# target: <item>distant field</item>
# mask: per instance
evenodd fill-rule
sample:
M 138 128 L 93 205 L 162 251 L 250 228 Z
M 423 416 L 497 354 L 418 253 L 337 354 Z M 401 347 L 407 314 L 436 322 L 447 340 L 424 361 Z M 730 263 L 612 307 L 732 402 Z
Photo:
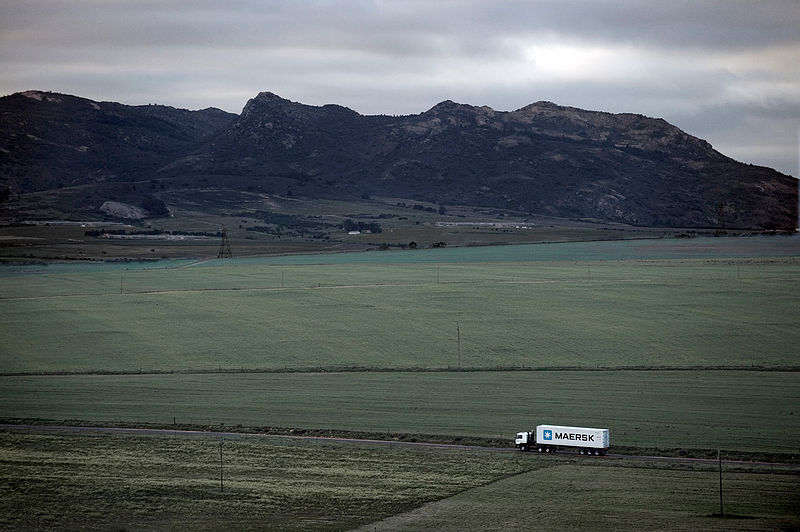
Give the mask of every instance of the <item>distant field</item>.
M 312 255 L 213 261 L 3 267 L 0 272 L 0 372 L 125 371 L 365 367 L 398 368 L 497 367 L 738 366 L 797 367 L 800 338 L 800 238 L 754 238 L 554 244 L 398 252 Z
M 239 374 L 181 375 L 117 375 L 0 377 L 0 417 L 90 420 L 100 422 L 186 423 L 230 427 L 235 425 L 338 429 L 384 433 L 418 433 L 494 437 L 511 441 L 515 432 L 543 423 L 609 427 L 612 446 L 699 449 L 725 449 L 757 452 L 800 453 L 800 400 L 796 373 L 778 372 L 720 371 L 548 371 L 540 372 Z
M 206 438 L 0 432 L 0 492 L 0 529 L 196 529 L 339 530 L 362 526 L 364 530 L 509 530 L 527 528 L 564 528 L 630 530 L 656 529 L 749 530 L 795 529 L 800 523 L 797 470 L 724 465 L 725 513 L 738 518 L 719 519 L 711 516 L 718 511 L 718 473 L 713 466 L 698 464 L 656 464 L 589 458 L 452 450 L 438 450 L 294 441 L 270 438 L 226 438 L 221 441 L 223 484 L 220 488 L 220 441 Z
M 365 201 L 308 200 L 214 190 L 162 191 L 171 211 L 168 218 L 149 218 L 145 230 L 162 232 L 161 238 L 150 235 L 128 239 L 102 238 L 85 232 L 104 228 L 131 233 L 145 229 L 141 224 L 127 225 L 105 221 L 83 222 L 69 221 L 70 215 L 64 214 L 65 220 L 53 220 L 55 213 L 49 209 L 38 211 L 44 205 L 54 205 L 59 201 L 48 192 L 28 194 L 23 201 L 30 219 L 49 220 L 23 225 L 0 225 L 0 261 L 28 260 L 121 259 L 207 258 L 216 257 L 222 239 L 214 235 L 226 226 L 234 255 L 238 257 L 285 253 L 378 249 L 389 245 L 396 250 L 415 242 L 420 249 L 445 241 L 450 247 L 557 241 L 579 241 L 668 236 L 680 234 L 682 230 L 674 228 L 647 228 L 595 221 L 551 218 L 494 209 L 451 206 L 444 215 L 439 213 L 439 205 L 400 198 L 384 198 Z M 381 232 L 350 235 L 341 227 L 346 219 L 380 224 Z M 177 234 L 196 233 L 183 240 L 162 236 L 171 232 Z M 713 230 L 699 229 L 692 234 L 711 234 Z

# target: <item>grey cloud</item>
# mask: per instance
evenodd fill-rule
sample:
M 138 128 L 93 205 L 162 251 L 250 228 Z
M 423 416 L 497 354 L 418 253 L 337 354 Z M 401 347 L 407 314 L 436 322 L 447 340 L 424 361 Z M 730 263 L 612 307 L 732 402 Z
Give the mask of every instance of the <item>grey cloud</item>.
M 649 0 L 517 0 L 495 1 L 469 0 L 338 0 L 231 0 L 224 2 L 213 0 L 5 0 L 0 6 L 0 63 L 4 71 L 0 93 L 31 89 L 53 90 L 134 104 L 157 103 L 194 108 L 217 106 L 236 113 L 257 91 L 270 90 L 290 99 L 312 104 L 339 103 L 363 113 L 415 114 L 446 98 L 508 111 L 544 98 L 566 105 L 616 112 L 635 112 L 679 120 L 678 125 L 718 146 L 733 130 L 748 134 L 747 120 L 778 124 L 752 144 L 786 146 L 797 141 L 785 137 L 797 115 L 787 110 L 800 101 L 800 81 L 796 66 L 800 48 L 800 11 L 796 0 L 737 0 L 653 2 Z M 558 77 L 529 56 L 531 45 L 567 45 L 579 50 L 620 50 L 620 57 L 605 57 L 613 71 Z M 789 148 L 778 154 L 765 151 L 753 161 L 796 173 Z M 711 121 L 728 115 L 718 128 Z M 632 65 L 626 50 L 636 50 Z M 769 65 L 760 61 L 770 53 Z M 736 146 L 747 144 L 743 136 Z
M 800 103 L 776 99 L 761 103 L 712 104 L 705 106 L 690 114 L 673 113 L 666 118 L 673 123 L 699 137 L 712 140 L 715 149 L 737 160 L 769 166 L 789 175 L 800 176 Z
M 116 45 L 157 44 L 168 45 L 283 45 L 327 46 L 338 44 L 400 54 L 422 50 L 435 51 L 436 43 L 452 43 L 463 51 L 493 49 L 498 37 L 555 35 L 583 40 L 608 41 L 684 47 L 764 46 L 795 39 L 800 22 L 800 12 L 795 1 L 761 2 L 755 10 L 752 2 L 738 0 L 657 2 L 636 0 L 461 2 L 368 2 L 364 1 L 324 2 L 258 2 L 235 0 L 223 3 L 180 0 L 171 2 L 91 2 L 68 0 L 55 3 L 41 0 L 7 0 L 2 10 L 6 20 L 2 30 L 25 30 L 43 42 L 96 45 L 100 42 Z

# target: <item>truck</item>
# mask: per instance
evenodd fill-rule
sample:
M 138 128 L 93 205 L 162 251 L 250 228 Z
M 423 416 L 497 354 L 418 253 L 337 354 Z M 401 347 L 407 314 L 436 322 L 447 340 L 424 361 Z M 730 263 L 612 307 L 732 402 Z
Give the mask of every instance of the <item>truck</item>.
M 605 455 L 609 447 L 609 430 L 605 428 L 594 428 L 548 425 L 538 425 L 533 431 L 516 433 L 515 444 L 522 452 L 534 450 L 541 453 L 552 453 L 562 448 L 568 448 L 577 449 L 581 455 Z

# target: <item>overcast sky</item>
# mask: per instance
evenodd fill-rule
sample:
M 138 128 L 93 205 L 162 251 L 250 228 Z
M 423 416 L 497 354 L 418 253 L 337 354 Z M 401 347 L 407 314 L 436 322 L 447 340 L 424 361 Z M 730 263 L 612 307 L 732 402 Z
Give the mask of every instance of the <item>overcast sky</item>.
M 26 90 L 46 90 L 134 105 L 156 103 L 195 109 L 215 106 L 236 113 L 259 91 L 270 91 L 290 100 L 316 105 L 338 102 L 363 114 L 415 114 L 445 99 L 507 111 L 541 100 L 593 110 L 639 113 L 665 119 L 691 134 L 708 140 L 716 149 L 740 161 L 769 166 L 798 177 L 800 117 L 800 0 L 554 0 L 550 1 L 456 0 L 223 0 L 1 0 L 0 13 L 0 95 Z

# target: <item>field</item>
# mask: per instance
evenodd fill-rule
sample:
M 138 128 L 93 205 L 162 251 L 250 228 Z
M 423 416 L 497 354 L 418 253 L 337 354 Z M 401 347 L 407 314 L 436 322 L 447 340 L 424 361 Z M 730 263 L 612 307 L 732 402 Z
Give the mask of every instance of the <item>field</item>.
M 357 367 L 375 368 L 620 367 L 796 367 L 800 330 L 795 314 L 800 305 L 800 238 L 760 239 L 756 238 L 534 245 L 397 252 L 291 256 L 230 260 L 6 267 L 0 274 L 0 373 L 44 372 L 261 370 Z
M 729 518 L 712 517 L 718 510 L 718 474 L 714 466 L 698 464 L 640 464 L 606 460 L 484 452 L 335 444 L 255 437 L 226 439 L 0 432 L 0 492 L 0 529 L 180 529 L 341 530 L 363 525 L 364 530 L 487 530 L 559 527 L 626 530 L 656 529 L 753 530 L 792 529 L 800 525 L 797 470 L 725 465 L 725 511 Z
M 232 374 L 190 375 L 104 375 L 4 377 L 0 395 L 0 416 L 25 418 L 72 419 L 169 425 L 173 423 L 218 427 L 256 426 L 338 429 L 392 434 L 409 433 L 493 437 L 511 441 L 515 432 L 546 420 L 571 425 L 612 427 L 612 445 L 648 448 L 723 449 L 754 452 L 763 451 L 799 456 L 800 408 L 796 373 L 781 372 L 717 371 L 548 371 L 540 372 Z
M 381 531 L 392 530 L 424 531 L 550 529 L 593 530 L 789 530 L 797 528 L 800 503 L 798 479 L 796 475 L 756 474 L 742 471 L 724 474 L 723 518 L 713 515 L 719 513 L 718 480 L 713 470 L 700 470 L 616 467 L 600 464 L 579 463 L 558 465 L 504 479 L 365 527 L 359 530 Z
M 209 427 L 284 427 L 368 432 L 374 434 L 493 438 L 508 441 L 515 432 L 543 422 L 610 427 L 612 445 L 647 452 L 722 451 L 796 462 L 800 429 L 800 322 L 800 238 L 790 237 L 656 240 L 569 243 L 355 253 L 289 255 L 232 259 L 5 265 L 0 276 L 0 418 Z M 238 498 L 221 499 L 211 493 L 213 480 L 180 484 L 168 479 L 167 456 L 185 458 L 191 464 L 214 451 L 216 442 L 176 443 L 171 439 L 18 435 L 3 435 L 2 479 L 18 496 L 2 503 L 20 507 L 74 492 L 76 512 L 65 525 L 81 527 L 80 514 L 101 527 L 127 527 L 146 513 L 148 528 L 188 522 L 200 528 L 232 523 L 246 527 L 353 527 L 398 514 L 400 529 L 446 528 L 465 507 L 476 507 L 476 530 L 495 520 L 510 529 L 537 520 L 559 526 L 557 509 L 575 505 L 575 525 L 597 518 L 605 528 L 769 528 L 797 526 L 797 477 L 748 471 L 731 479 L 742 501 L 735 512 L 757 519 L 713 520 L 713 494 L 703 490 L 709 471 L 645 470 L 561 462 L 543 463 L 536 456 L 396 452 L 260 440 L 243 440 Z M 266 465 L 255 466 L 252 479 L 245 474 L 248 464 L 283 463 L 299 463 L 280 493 L 291 493 L 291 504 L 267 490 L 274 477 Z M 7 521 L 5 526 L 54 526 L 53 516 L 66 511 L 49 503 L 23 523 Z M 552 486 L 552 496 L 532 489 L 522 501 L 526 510 L 509 519 L 508 503 L 525 484 Z M 175 478 L 213 477 L 213 466 L 190 466 Z M 84 454 L 89 478 L 102 477 L 99 485 L 69 475 Z M 604 486 L 600 502 L 579 496 L 594 485 Z M 441 478 L 459 460 L 467 460 L 454 480 Z M 146 511 L 162 498 L 178 509 Z M 114 497 L 126 502 L 119 512 L 105 512 Z M 666 502 L 651 520 L 643 513 L 661 500 Z M 442 498 L 442 503 L 422 507 L 422 515 L 401 513 Z M 335 472 L 319 485 L 312 480 L 330 468 Z M 41 478 L 26 491 L 20 478 Z M 619 503 L 633 492 L 636 496 L 628 506 Z M 675 526 L 658 526 L 659 515 Z M 388 463 L 370 474 L 375 461 Z M 106 476 L 101 464 L 114 464 Z
M 40 208 L 58 203 L 58 199 L 50 192 L 31 193 L 18 203 L 26 214 L 17 213 L 18 219 L 49 220 L 18 225 L 0 225 L 0 261 L 143 259 L 216 257 L 222 239 L 215 234 L 225 227 L 230 239 L 234 255 L 239 257 L 283 253 L 366 250 L 387 246 L 398 250 L 414 242 L 421 248 L 429 248 L 433 243 L 446 242 L 450 247 L 557 241 L 579 241 L 668 236 L 682 233 L 680 229 L 635 227 L 592 220 L 575 220 L 545 217 L 495 209 L 455 206 L 440 214 L 439 205 L 400 198 L 385 198 L 359 201 L 309 200 L 216 190 L 166 191 L 163 197 L 170 204 L 171 217 L 137 222 L 132 225 L 108 221 L 79 222 L 69 221 L 73 215 Z M 380 226 L 382 232 L 351 235 L 342 226 L 347 219 Z M 132 233 L 144 231 L 163 232 L 159 238 L 153 235 L 103 238 L 90 234 L 103 229 Z M 190 238 L 166 237 L 163 233 L 182 233 Z M 691 234 L 710 234 L 714 230 L 698 229 Z
M 206 529 L 344 529 L 407 510 L 427 501 L 440 499 L 479 485 L 536 467 L 519 457 L 482 453 L 433 452 L 425 450 L 355 448 L 350 446 L 280 440 L 228 439 L 222 440 L 223 479 L 220 487 L 220 442 L 215 439 L 206 439 L 96 435 L 65 435 L 0 433 L 0 491 L 0 526 L 4 529 L 128 529 L 179 528 Z
M 800 332 L 795 313 L 800 306 L 800 238 L 750 238 L 578 243 L 397 252 L 283 256 L 231 260 L 51 265 L 6 267 L 0 276 L 0 373 L 0 413 L 1 417 L 251 425 L 485 436 L 508 435 L 545 416 L 563 423 L 612 425 L 617 445 L 713 448 L 719 446 L 751 451 L 797 452 L 799 410 L 796 371 Z M 761 420 L 770 437 L 751 436 L 748 428 Z M 636 371 L 632 369 L 684 368 L 680 371 Z M 553 371 L 559 367 L 590 371 Z

